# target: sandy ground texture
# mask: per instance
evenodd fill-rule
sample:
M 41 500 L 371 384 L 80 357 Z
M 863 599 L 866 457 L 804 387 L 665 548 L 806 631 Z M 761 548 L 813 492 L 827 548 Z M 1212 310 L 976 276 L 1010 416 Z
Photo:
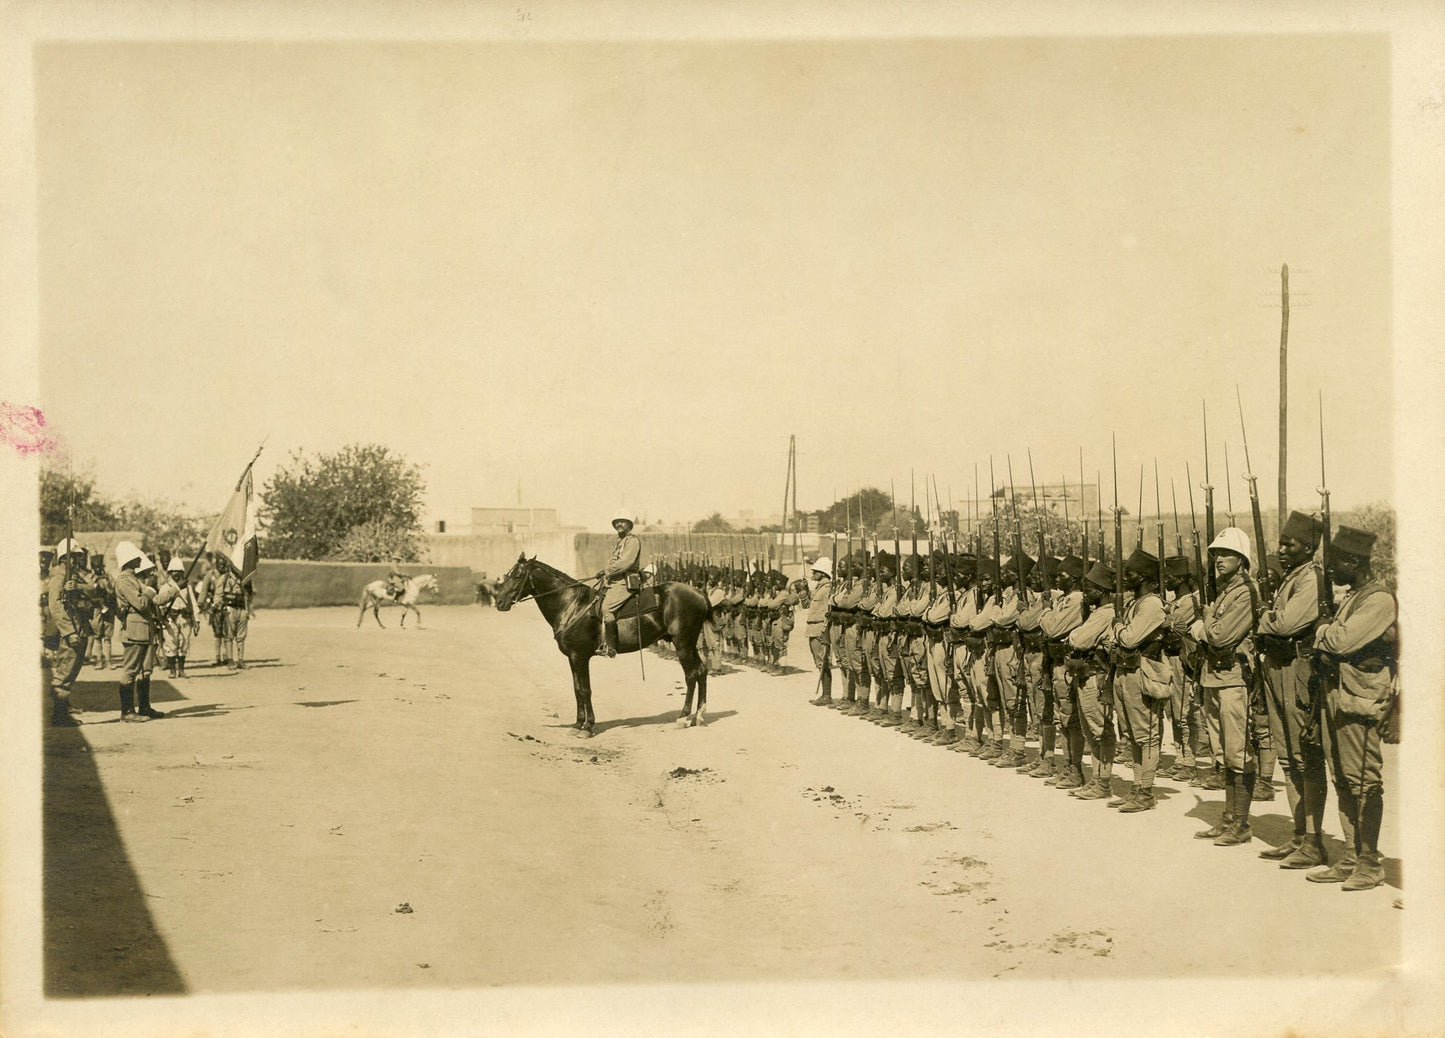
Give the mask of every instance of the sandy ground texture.
M 422 629 L 356 627 L 354 609 L 263 611 L 253 624 L 246 672 L 212 668 L 204 633 L 187 680 L 156 679 L 154 700 L 170 716 L 144 725 L 119 724 L 112 673 L 87 668 L 77 696 L 85 726 L 45 736 L 45 982 L 49 998 L 395 987 L 437 989 L 625 982 L 1281 976 L 1376 975 L 1401 958 L 1400 862 L 1391 857 L 1388 886 L 1349 895 L 1255 857 L 1289 835 L 1284 796 L 1255 807 L 1255 842 L 1226 850 L 1190 837 L 1219 817 L 1222 796 L 1164 780 L 1158 809 L 1130 816 L 807 702 L 815 686 L 811 668 L 780 677 L 738 667 L 713 677 L 706 726 L 680 731 L 681 673 L 676 662 L 648 654 L 644 684 L 636 654 L 594 663 L 597 736 L 574 738 L 568 670 L 537 612 L 525 604 L 508 615 L 477 607 L 426 608 Z M 1381 847 L 1399 852 L 1390 801 Z M 1387 797 L 1397 792 L 1393 748 L 1387 748 Z M 790 660 L 807 665 L 800 636 Z

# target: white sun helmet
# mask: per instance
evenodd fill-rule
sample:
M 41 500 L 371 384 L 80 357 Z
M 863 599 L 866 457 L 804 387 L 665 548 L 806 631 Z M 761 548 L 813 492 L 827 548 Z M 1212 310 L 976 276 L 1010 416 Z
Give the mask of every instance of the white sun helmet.
M 613 516 L 610 521 L 610 524 L 614 524 L 619 521 L 625 521 L 634 526 L 636 525 L 636 520 L 633 514 L 629 510 L 620 508 L 615 511 Z
M 116 545 L 115 551 L 119 569 L 123 568 L 130 562 L 142 558 L 142 554 L 134 543 L 124 539 Z
M 831 560 L 827 557 L 820 556 L 811 566 L 812 572 L 820 572 L 831 578 L 832 576 L 832 565 Z
M 74 553 L 81 553 L 85 550 L 76 541 L 71 538 L 63 538 L 57 545 L 55 549 L 55 557 L 58 559 L 64 558 L 66 555 Z
M 1250 539 L 1245 531 L 1236 527 L 1229 527 L 1220 531 L 1213 541 L 1209 544 L 1208 549 L 1211 553 L 1218 551 L 1227 551 L 1242 556 L 1245 565 L 1252 570 L 1252 556 Z
M 154 562 L 147 556 L 142 553 L 139 557 L 140 561 L 136 568 L 137 574 L 142 573 L 154 568 Z
M 186 566 L 183 559 L 178 556 L 173 556 L 168 564 L 166 568 L 168 572 L 185 572 Z

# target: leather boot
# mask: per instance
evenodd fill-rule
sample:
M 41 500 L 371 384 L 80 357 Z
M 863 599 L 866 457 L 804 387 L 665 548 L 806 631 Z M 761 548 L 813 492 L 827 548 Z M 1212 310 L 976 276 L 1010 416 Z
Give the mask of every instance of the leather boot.
M 1338 814 L 1344 846 L 1342 857 L 1333 865 L 1323 871 L 1309 874 L 1305 877 L 1312 882 L 1323 883 L 1343 882 L 1354 870 L 1357 864 L 1357 824 L 1359 816 L 1359 802 L 1349 790 L 1337 787 Z
M 1326 856 L 1321 835 L 1317 833 L 1308 833 L 1301 836 L 1299 846 L 1287 857 L 1280 861 L 1279 867 L 1283 869 L 1298 870 L 1313 868 L 1326 862 Z
M 1193 838 L 1214 840 L 1220 837 L 1227 831 L 1233 827 L 1235 812 L 1235 802 L 1232 787 L 1233 771 L 1226 768 L 1226 777 L 1230 779 L 1231 793 L 1225 797 L 1224 813 L 1216 825 L 1204 830 L 1195 833 Z
M 1156 800 L 1153 793 L 1152 787 L 1136 787 L 1133 799 L 1128 803 L 1122 805 L 1119 809 L 1119 814 L 1136 813 L 1151 810 L 1156 806 Z
M 183 655 L 178 657 L 177 678 L 186 678 L 189 676 L 186 674 L 185 667 L 186 657 Z
M 1261 749 L 1259 753 L 1259 767 L 1252 794 L 1252 801 L 1267 802 L 1274 801 L 1276 797 L 1273 781 L 1276 764 L 1275 753 L 1270 749 Z
M 1383 814 L 1383 796 L 1381 791 L 1373 791 L 1360 799 L 1358 831 L 1359 853 L 1354 871 L 1344 882 L 1342 889 L 1346 891 L 1355 891 L 1371 889 L 1382 884 L 1385 878 L 1382 856 L 1378 849 L 1378 843 Z
M 1107 800 L 1111 795 L 1111 775 L 1096 775 L 1092 780 L 1079 788 L 1071 791 L 1070 795 L 1081 800 Z
M 604 621 L 602 643 L 596 654 L 612 658 L 616 657 L 617 634 L 618 626 L 616 621 Z
M 1289 840 L 1277 847 L 1268 848 L 1258 853 L 1258 857 L 1268 860 L 1281 861 L 1289 857 L 1301 847 L 1305 838 L 1305 834 L 1296 832 Z
M 134 698 L 136 679 L 119 683 L 119 694 L 121 711 L 120 721 L 125 722 L 146 722 L 149 718 L 134 711 Z
M 150 701 L 150 677 L 147 675 L 136 680 L 135 686 L 137 698 L 137 713 L 147 718 L 154 719 L 164 717 L 163 713 L 153 708 Z
M 52 700 L 52 710 L 50 725 L 56 727 L 80 727 L 80 722 L 70 715 L 68 692 L 54 696 Z
M 938 733 L 930 742 L 934 745 L 949 747 L 955 745 L 958 740 L 958 731 L 956 726 L 954 727 L 941 728 Z
M 1054 782 L 1055 788 L 1070 791 L 1083 787 L 1084 781 L 1080 765 L 1073 763 L 1069 763 L 1058 780 Z
M 1228 789 L 1226 780 L 1221 774 L 1221 770 L 1211 765 L 1201 770 L 1201 779 L 1200 788 L 1212 791 Z
M 1252 838 L 1252 832 L 1249 826 L 1249 811 L 1255 784 L 1255 772 L 1233 772 L 1233 791 L 1236 817 L 1233 825 L 1214 841 L 1215 846 L 1235 846 L 1249 842 Z

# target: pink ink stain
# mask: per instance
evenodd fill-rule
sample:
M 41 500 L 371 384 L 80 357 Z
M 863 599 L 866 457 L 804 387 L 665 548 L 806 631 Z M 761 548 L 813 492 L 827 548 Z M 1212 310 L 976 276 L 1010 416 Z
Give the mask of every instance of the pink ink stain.
M 42 411 L 32 406 L 13 404 L 7 401 L 0 401 L 0 442 L 12 447 L 22 457 L 38 454 L 48 454 L 58 446 L 58 441 L 46 432 L 46 420 Z

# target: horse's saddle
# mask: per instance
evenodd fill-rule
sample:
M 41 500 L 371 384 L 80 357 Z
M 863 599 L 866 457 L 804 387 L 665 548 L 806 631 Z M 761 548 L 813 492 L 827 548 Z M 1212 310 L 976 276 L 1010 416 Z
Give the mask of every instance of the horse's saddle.
M 663 605 L 665 585 L 649 585 L 631 593 L 617 608 L 616 615 L 618 621 L 637 618 L 641 614 L 651 614 L 660 626 Z M 597 607 L 600 612 L 601 602 L 599 597 Z

